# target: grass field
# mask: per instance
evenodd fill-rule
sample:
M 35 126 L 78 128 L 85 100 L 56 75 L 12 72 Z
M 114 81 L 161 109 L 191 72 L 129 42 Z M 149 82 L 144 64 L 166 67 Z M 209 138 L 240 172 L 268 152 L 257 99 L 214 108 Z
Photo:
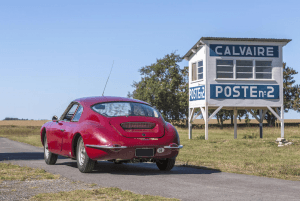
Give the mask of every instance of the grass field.
M 40 135 L 40 126 L 26 126 L 6 125 L 0 125 L 0 137 L 6 137 L 6 138 L 20 142 L 26 143 L 34 146 L 41 147 L 42 147 L 42 145 Z
M 121 189 L 112 187 L 110 188 L 101 188 L 93 190 L 77 190 L 69 192 L 50 193 L 40 194 L 33 197 L 29 200 L 36 201 L 46 201 L 67 200 L 75 200 L 79 201 L 86 200 L 118 200 L 131 201 L 135 200 L 154 201 L 161 201 L 165 200 L 172 201 L 178 201 L 178 199 L 174 199 L 157 196 L 146 195 L 136 194 L 132 192 L 128 191 L 122 191 Z
M 40 127 L 45 123 L 51 121 L 49 120 L 2 120 L 4 121 L 0 121 L 0 126 L 6 125 L 23 126 L 36 126 Z
M 17 165 L 10 164 L 4 163 L 0 163 L 0 182 L 4 181 L 5 180 L 18 180 L 22 181 L 29 180 L 48 179 L 55 179 L 59 178 L 59 175 L 54 175 L 49 173 L 42 169 L 36 169 L 28 167 L 21 167 Z
M 296 127 L 285 127 L 285 138 L 289 141 L 293 141 L 292 145 L 281 147 L 275 142 L 276 138 L 280 137 L 280 128 L 272 128 L 268 127 L 263 129 L 264 136 L 263 140 L 259 138 L 259 127 L 245 127 L 238 129 L 237 139 L 233 139 L 233 128 L 225 128 L 221 130 L 218 128 L 210 128 L 208 136 L 210 140 L 204 140 L 204 129 L 193 129 L 193 139 L 188 141 L 188 133 L 187 129 L 178 129 L 181 141 L 184 146 L 177 159 L 187 165 L 204 166 L 209 168 L 216 169 L 226 172 L 238 173 L 261 176 L 292 180 L 300 180 L 300 128 Z
M 86 200 L 150 200 L 148 201 L 165 200 L 175 201 L 179 199 L 163 198 L 165 197 L 146 195 L 136 194 L 129 191 L 124 191 L 118 188 L 102 188 L 90 190 L 76 190 L 67 192 L 49 193 L 42 193 L 34 196 L 29 200 L 37 201 L 44 200 L 42 201 L 59 200 L 79 200 L 77 201 Z M 27 167 L 23 167 L 16 165 L 4 163 L 0 163 L 0 183 L 4 181 L 12 180 L 16 180 L 22 182 L 28 181 L 41 180 L 58 179 L 60 175 L 55 175 L 44 171 L 46 170 Z M 10 189 L 11 191 L 15 191 L 15 189 Z M 51 184 L 49 182 L 49 187 Z
M 215 169 L 226 172 L 238 173 L 261 176 L 292 180 L 300 180 L 300 127 L 291 127 L 285 126 L 285 138 L 294 144 L 282 147 L 278 147 L 277 143 L 275 142 L 276 138 L 280 137 L 280 128 L 276 128 L 264 127 L 264 139 L 259 138 L 259 127 L 246 127 L 238 128 L 238 138 L 233 140 L 233 128 L 225 128 L 221 130 L 218 128 L 209 128 L 209 140 L 204 140 L 204 129 L 193 129 L 193 140 L 188 140 L 188 130 L 177 128 L 181 139 L 181 142 L 184 146 L 176 160 L 182 164 Z M 37 146 L 42 146 L 39 135 L 40 127 L 30 126 L 0 125 L 0 136 Z

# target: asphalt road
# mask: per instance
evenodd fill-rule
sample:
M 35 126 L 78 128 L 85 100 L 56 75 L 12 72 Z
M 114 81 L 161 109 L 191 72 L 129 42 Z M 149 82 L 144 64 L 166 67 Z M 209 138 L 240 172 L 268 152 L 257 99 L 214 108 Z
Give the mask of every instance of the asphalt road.
M 130 164 L 124 164 L 118 165 L 108 162 L 98 161 L 94 171 L 87 174 L 80 173 L 75 160 L 60 157 L 55 165 L 46 165 L 43 158 L 43 149 L 17 142 L 4 138 L 0 138 L 0 162 L 9 161 L 14 164 L 25 166 L 42 168 L 49 172 L 74 180 L 89 183 L 95 183 L 105 187 L 118 187 L 124 190 L 129 190 L 136 193 L 178 198 L 184 200 L 263 200 L 300 200 L 300 181 L 291 181 L 230 173 L 177 166 L 167 173 L 159 171 L 155 164 L 150 163 Z

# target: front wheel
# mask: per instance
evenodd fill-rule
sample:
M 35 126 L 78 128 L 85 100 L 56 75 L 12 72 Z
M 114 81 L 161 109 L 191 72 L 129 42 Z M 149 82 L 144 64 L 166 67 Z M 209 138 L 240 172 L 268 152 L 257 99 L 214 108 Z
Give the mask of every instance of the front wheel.
M 165 171 L 169 171 L 173 168 L 175 164 L 176 158 L 168 158 L 165 160 L 158 160 L 156 163 L 157 166 L 160 170 Z
M 96 161 L 91 160 L 88 156 L 85 149 L 84 143 L 82 137 L 79 137 L 77 145 L 77 152 L 76 156 L 77 158 L 77 165 L 80 172 L 85 173 L 91 172 L 94 168 Z
M 46 164 L 50 165 L 54 165 L 56 163 L 58 156 L 57 154 L 54 154 L 49 151 L 48 148 L 47 138 L 45 134 L 44 141 L 44 157 Z

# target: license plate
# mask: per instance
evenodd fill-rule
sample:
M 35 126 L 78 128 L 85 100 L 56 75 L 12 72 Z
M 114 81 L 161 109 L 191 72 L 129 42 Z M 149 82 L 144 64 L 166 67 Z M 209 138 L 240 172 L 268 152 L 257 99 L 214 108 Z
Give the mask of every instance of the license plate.
M 135 155 L 139 157 L 150 157 L 154 156 L 154 149 L 136 149 L 135 151 Z

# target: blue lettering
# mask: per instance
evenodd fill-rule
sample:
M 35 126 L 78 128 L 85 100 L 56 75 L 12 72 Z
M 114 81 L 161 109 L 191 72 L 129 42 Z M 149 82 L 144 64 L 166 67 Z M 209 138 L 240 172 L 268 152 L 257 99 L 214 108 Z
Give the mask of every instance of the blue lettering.
M 227 85 L 211 84 L 210 87 L 210 98 L 213 99 L 279 99 L 279 85 Z
M 247 57 L 279 57 L 279 51 L 278 46 L 274 46 L 254 45 L 234 45 L 214 44 L 210 44 L 210 56 L 224 56 Z
M 193 87 L 189 88 L 189 95 L 190 95 L 189 99 L 190 101 L 199 100 L 204 100 L 205 98 L 205 86 L 199 86 L 197 87 Z

